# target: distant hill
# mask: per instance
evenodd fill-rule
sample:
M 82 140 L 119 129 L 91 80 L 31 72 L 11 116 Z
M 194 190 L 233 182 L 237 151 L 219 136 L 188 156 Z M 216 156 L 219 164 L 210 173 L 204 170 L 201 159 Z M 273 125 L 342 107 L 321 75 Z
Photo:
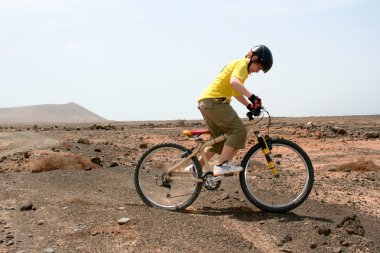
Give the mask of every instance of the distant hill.
M 25 124 L 36 123 L 76 123 L 99 122 L 107 120 L 94 113 L 75 103 L 71 102 L 66 104 L 52 104 L 38 105 L 19 107 L 0 108 L 0 124 L 8 124 L 21 123 Z

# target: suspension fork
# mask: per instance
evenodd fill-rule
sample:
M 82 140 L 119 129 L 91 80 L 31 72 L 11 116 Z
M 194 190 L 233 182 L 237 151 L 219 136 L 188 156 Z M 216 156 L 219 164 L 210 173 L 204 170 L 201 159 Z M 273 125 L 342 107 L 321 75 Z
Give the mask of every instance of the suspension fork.
M 268 168 L 272 173 L 275 176 L 279 176 L 279 172 L 274 163 L 271 157 L 271 149 L 272 149 L 271 145 L 268 145 L 268 144 L 265 137 L 262 136 L 261 133 L 257 132 L 255 132 L 255 134 L 261 147 L 262 152 L 264 155 L 267 162 Z

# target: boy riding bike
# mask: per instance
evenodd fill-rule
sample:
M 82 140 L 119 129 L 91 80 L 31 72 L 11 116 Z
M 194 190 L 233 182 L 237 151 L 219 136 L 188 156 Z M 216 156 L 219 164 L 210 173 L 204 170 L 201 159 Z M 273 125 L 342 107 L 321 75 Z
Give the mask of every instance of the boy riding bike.
M 210 85 L 204 90 L 198 100 L 198 106 L 211 133 L 211 137 L 215 138 L 226 133 L 228 136 L 226 140 L 213 146 L 206 150 L 206 155 L 207 159 L 211 159 L 216 153 L 220 155 L 213 171 L 214 176 L 219 176 L 227 174 L 232 174 L 241 172 L 243 168 L 230 162 L 239 149 L 244 148 L 247 135 L 245 127 L 234 109 L 230 105 L 232 95 L 249 110 L 252 112 L 261 107 L 261 99 L 249 91 L 244 87 L 244 83 L 250 74 L 257 73 L 261 70 L 265 73 L 269 71 L 272 66 L 273 62 L 271 51 L 265 45 L 258 45 L 253 48 L 246 54 L 245 58 L 235 60 L 226 65 L 223 69 Z M 193 170 L 192 165 L 184 169 L 188 172 Z M 199 160 L 202 167 L 206 164 L 201 157 Z

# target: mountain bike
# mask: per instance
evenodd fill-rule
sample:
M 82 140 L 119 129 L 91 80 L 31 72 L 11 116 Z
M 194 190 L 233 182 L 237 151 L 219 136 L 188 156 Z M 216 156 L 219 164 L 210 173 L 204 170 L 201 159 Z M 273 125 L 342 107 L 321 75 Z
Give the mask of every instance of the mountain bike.
M 292 141 L 281 138 L 271 138 L 269 134 L 271 122 L 271 118 L 268 112 L 263 107 L 259 112 L 247 113 L 248 119 L 243 122 L 247 130 L 247 141 L 253 133 L 258 142 L 250 148 L 244 156 L 241 162 L 243 169 L 239 174 L 239 179 L 242 191 L 248 200 L 258 208 L 264 211 L 279 213 L 287 212 L 301 205 L 307 198 L 312 189 L 314 180 L 314 172 L 312 163 L 309 157 L 303 149 Z M 207 130 L 184 130 L 183 134 L 195 140 L 196 146 L 190 149 L 175 143 L 162 143 L 151 147 L 141 156 L 135 169 L 134 178 L 135 186 L 138 194 L 144 203 L 149 206 L 177 211 L 183 210 L 192 204 L 200 193 L 203 185 L 207 190 L 215 190 L 219 188 L 223 176 L 213 177 L 212 168 L 205 154 L 205 148 L 226 140 L 227 134 L 206 140 L 201 136 L 211 133 Z M 262 121 L 265 115 L 268 115 L 267 135 L 260 134 L 258 123 Z M 202 170 L 198 157 L 202 157 L 206 164 Z M 185 170 L 192 165 L 192 170 Z M 257 115 L 257 121 L 252 115 Z

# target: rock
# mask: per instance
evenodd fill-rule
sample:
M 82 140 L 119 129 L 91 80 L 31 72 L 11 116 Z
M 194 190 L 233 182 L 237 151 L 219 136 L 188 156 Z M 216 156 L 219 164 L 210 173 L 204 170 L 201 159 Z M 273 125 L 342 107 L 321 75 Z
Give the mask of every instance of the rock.
M 119 220 L 117 221 L 119 225 L 123 225 L 130 221 L 130 218 L 119 218 L 121 219 L 117 219 Z
M 289 242 L 292 241 L 292 237 L 291 236 L 287 234 L 287 235 L 284 236 L 281 240 L 282 244 L 283 242 L 284 244 Z
M 90 144 L 90 141 L 89 140 L 84 138 L 81 138 L 76 142 L 82 144 L 88 144 L 86 145 Z
M 271 236 L 272 241 L 275 245 L 279 247 L 283 246 L 283 243 L 280 241 L 282 240 L 280 240 L 275 236 Z
M 7 240 L 10 240 L 14 239 L 14 235 L 12 234 L 7 234 L 6 237 Z
M 138 146 L 142 149 L 144 149 L 148 148 L 148 144 L 147 143 L 143 143 Z
M 43 220 L 38 220 L 37 223 L 37 225 L 43 225 L 45 221 Z
M 8 242 L 7 240 L 6 246 L 10 246 L 14 244 L 14 241 L 13 240 L 9 240 Z
M 44 253 L 54 253 L 55 252 L 53 248 L 48 248 L 44 250 Z
M 113 162 L 108 166 L 111 167 L 115 167 L 119 166 L 119 163 L 115 161 Z
M 347 233 L 351 235 L 353 234 L 357 235 L 364 236 L 365 232 L 365 230 L 363 226 L 361 225 L 360 220 L 356 215 L 350 215 L 352 216 L 348 216 L 344 217 L 342 221 L 336 226 L 339 228 L 343 228 Z
M 379 138 L 380 133 L 379 132 L 371 131 L 370 132 L 366 132 L 364 135 L 366 139 L 372 139 Z
M 294 252 L 290 249 L 288 248 L 284 248 L 279 250 L 281 252 L 289 253 L 293 253 Z
M 320 235 L 324 234 L 323 235 L 327 236 L 331 234 L 331 229 L 326 226 L 320 226 L 322 227 L 318 227 L 318 234 Z
M 313 243 L 310 245 L 311 250 L 312 249 L 313 249 L 317 248 L 317 244 Z
M 98 152 L 102 152 L 101 149 L 97 148 L 93 151 Z
M 33 204 L 32 202 L 28 202 L 26 203 L 20 207 L 20 211 L 25 211 L 32 210 L 33 208 Z
M 347 134 L 346 130 L 341 127 L 335 126 L 331 126 L 331 130 L 335 133 L 342 135 L 346 135 Z
M 95 158 L 91 158 L 91 162 L 96 164 L 99 165 L 101 164 L 101 158 L 99 157 L 93 157 Z
M 346 247 L 350 246 L 351 243 L 347 240 L 343 240 L 339 243 L 343 246 Z
M 341 253 L 342 251 L 342 247 L 337 247 L 335 248 L 334 248 L 332 252 L 335 253 Z
M 27 159 L 30 158 L 30 152 L 28 151 L 26 151 L 22 154 L 25 156 L 23 157 Z
M 230 197 L 228 193 L 225 193 L 219 196 L 220 201 L 221 200 L 225 200 L 230 199 Z

